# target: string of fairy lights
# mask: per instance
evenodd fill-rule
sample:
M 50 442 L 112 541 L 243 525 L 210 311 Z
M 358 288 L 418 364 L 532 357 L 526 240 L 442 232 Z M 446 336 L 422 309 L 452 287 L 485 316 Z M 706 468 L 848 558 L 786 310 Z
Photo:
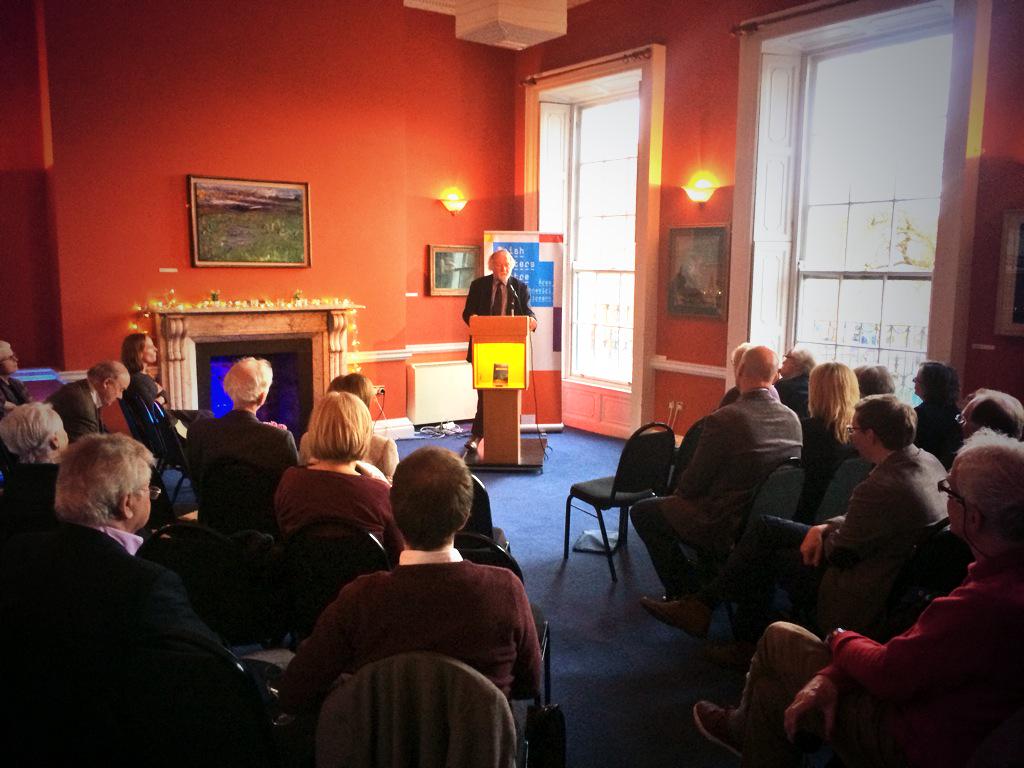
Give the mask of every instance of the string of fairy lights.
M 204 311 L 215 312 L 219 310 L 234 311 L 248 310 L 281 311 L 310 309 L 329 310 L 341 310 L 345 312 L 348 343 L 350 354 L 348 361 L 350 370 L 360 372 L 358 329 L 356 313 L 365 306 L 353 303 L 347 298 L 326 297 L 306 298 L 301 290 L 295 290 L 291 297 L 286 299 L 270 299 L 263 297 L 247 299 L 223 299 L 219 289 L 211 290 L 208 297 L 194 302 L 183 302 L 177 296 L 174 288 L 170 288 L 161 299 L 152 299 L 143 304 L 136 303 L 133 307 L 134 315 L 128 326 L 132 332 L 143 330 L 152 331 L 152 320 L 154 313 L 175 311 L 200 313 Z

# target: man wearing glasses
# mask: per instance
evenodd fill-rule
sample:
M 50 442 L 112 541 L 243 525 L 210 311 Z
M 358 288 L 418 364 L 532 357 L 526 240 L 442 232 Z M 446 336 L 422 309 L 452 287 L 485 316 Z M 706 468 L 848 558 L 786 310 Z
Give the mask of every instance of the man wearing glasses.
M 963 583 L 946 597 L 935 599 L 909 630 L 883 644 L 855 632 L 837 628 L 822 641 L 802 628 L 780 622 L 769 627 L 759 642 L 738 708 L 723 708 L 702 700 L 693 707 L 697 728 L 712 741 L 744 757 L 744 765 L 797 766 L 802 757 L 794 742 L 802 732 L 826 739 L 845 765 L 904 766 L 1018 765 L 1022 731 L 1011 720 L 1024 703 L 1024 657 L 1019 650 L 1024 638 L 1024 443 L 985 429 L 967 440 L 954 462 L 949 477 L 936 484 L 946 499 L 950 530 L 968 544 L 975 559 Z
M 9 343 L 5 341 L 0 341 L 0 420 L 9 412 L 18 406 L 33 401 L 24 383 L 12 376 L 18 369 L 18 358 Z

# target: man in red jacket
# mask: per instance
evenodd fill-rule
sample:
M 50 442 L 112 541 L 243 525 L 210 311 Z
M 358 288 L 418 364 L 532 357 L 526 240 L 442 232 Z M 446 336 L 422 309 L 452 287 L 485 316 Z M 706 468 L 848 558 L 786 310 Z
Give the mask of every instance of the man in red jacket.
M 962 584 L 947 597 L 935 599 L 908 631 L 882 645 L 855 632 L 836 629 L 823 642 L 796 625 L 773 623 L 759 641 L 739 707 L 732 709 L 701 701 L 694 706 L 695 723 L 704 736 L 743 757 L 744 766 L 786 766 L 799 764 L 800 754 L 793 742 L 802 731 L 826 738 L 847 766 L 964 766 L 987 735 L 1024 704 L 1024 658 L 1019 651 L 1024 639 L 1024 443 L 984 429 L 965 443 L 940 489 L 947 495 L 950 530 L 969 545 L 976 559 Z

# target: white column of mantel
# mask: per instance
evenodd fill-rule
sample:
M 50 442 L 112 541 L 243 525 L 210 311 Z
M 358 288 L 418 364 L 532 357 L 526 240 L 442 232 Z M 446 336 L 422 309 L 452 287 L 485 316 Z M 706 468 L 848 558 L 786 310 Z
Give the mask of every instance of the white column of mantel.
M 328 318 L 328 336 L 330 380 L 348 373 L 347 356 L 347 320 L 348 310 L 330 310 Z
M 164 357 L 162 361 L 164 386 L 169 396 L 169 406 L 177 408 L 198 408 L 198 403 L 194 371 L 196 366 L 195 359 L 195 347 L 188 336 L 188 318 L 181 315 L 165 315 L 162 319 L 161 333 L 166 344 Z

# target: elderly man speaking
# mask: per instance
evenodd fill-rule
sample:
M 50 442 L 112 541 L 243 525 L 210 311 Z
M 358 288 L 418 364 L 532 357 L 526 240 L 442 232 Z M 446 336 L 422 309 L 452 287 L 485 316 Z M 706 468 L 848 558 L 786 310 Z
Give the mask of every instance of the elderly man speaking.
M 957 455 L 948 478 L 938 483 L 946 497 L 951 531 L 968 544 L 976 559 L 963 583 L 947 597 L 935 599 L 908 631 L 882 645 L 850 630 L 835 629 L 824 642 L 796 625 L 773 623 L 759 641 L 739 707 L 726 710 L 708 702 L 698 702 L 693 709 L 697 726 L 709 739 L 742 756 L 744 766 L 798 766 L 801 757 L 793 742 L 798 732 L 809 731 L 826 738 L 847 766 L 965 766 L 988 734 L 1024 705 L 1024 656 L 1019 652 L 1024 639 L 1024 443 L 984 429 L 966 442 Z

